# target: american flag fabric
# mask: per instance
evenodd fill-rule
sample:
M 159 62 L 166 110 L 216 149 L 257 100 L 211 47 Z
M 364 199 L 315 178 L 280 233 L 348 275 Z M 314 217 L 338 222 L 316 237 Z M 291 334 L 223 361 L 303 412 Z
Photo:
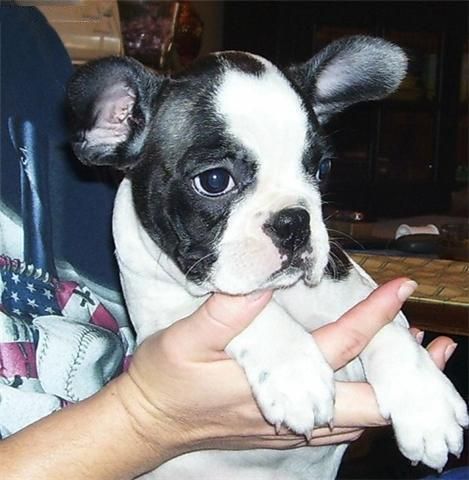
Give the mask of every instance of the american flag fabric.
M 31 321 L 38 316 L 49 315 L 58 315 L 61 311 L 55 293 L 55 286 L 48 273 L 43 273 L 32 266 L 18 260 L 12 260 L 4 255 L 0 257 L 0 266 L 1 278 L 3 282 L 2 303 L 2 309 L 11 316 Z
M 4 255 L 0 255 L 0 272 L 2 287 L 0 310 L 0 394 L 2 401 L 0 408 L 0 438 L 7 436 L 30 422 L 31 413 L 38 409 L 38 418 L 71 402 L 79 401 L 96 392 L 112 378 L 126 368 L 131 357 L 134 346 L 133 334 L 129 327 L 119 325 L 115 318 L 90 289 L 74 281 L 58 281 L 47 273 Z M 5 404 L 9 398 L 11 403 L 7 417 Z

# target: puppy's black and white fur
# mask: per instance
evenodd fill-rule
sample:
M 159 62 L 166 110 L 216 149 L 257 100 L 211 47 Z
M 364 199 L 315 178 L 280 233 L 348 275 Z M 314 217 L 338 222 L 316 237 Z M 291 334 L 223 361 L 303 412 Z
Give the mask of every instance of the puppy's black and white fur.
M 441 470 L 449 453 L 459 454 L 462 448 L 462 427 L 468 424 L 466 405 L 449 382 L 408 332 L 403 314 L 379 332 L 359 358 L 334 374 L 307 332 L 336 319 L 375 288 L 375 283 L 342 252 L 332 252 L 321 212 L 321 189 L 328 172 L 332 151 L 321 127 L 333 114 L 356 102 L 382 98 L 396 89 L 406 72 L 406 58 L 400 48 L 381 39 L 360 36 L 336 41 L 305 63 L 282 71 L 262 57 L 237 51 L 212 54 L 184 73 L 170 78 L 155 74 L 131 59 L 117 58 L 103 59 L 80 68 L 68 90 L 75 132 L 73 147 L 79 158 L 87 164 L 110 165 L 127 173 L 117 194 L 114 216 L 114 236 L 125 296 L 139 341 L 194 311 L 214 291 L 238 295 L 264 289 L 276 289 L 273 299 L 251 326 L 229 344 L 227 351 L 243 367 L 257 401 L 267 421 L 305 435 L 333 420 L 334 380 L 366 380 L 373 385 L 382 415 L 392 420 L 400 450 L 410 459 Z M 151 479 L 212 480 L 323 479 L 335 477 L 345 445 L 280 451 L 204 451 L 179 456 L 148 475 Z

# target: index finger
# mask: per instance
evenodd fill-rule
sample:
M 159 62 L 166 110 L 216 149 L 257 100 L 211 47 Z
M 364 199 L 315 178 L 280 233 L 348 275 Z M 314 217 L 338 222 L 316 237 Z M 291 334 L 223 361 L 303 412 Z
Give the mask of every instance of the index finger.
M 365 299 L 347 312 L 335 322 L 315 330 L 312 334 L 324 356 L 334 370 L 341 368 L 359 355 L 373 337 L 382 327 L 391 322 L 398 313 L 406 299 L 416 290 L 417 283 L 407 278 L 398 278 L 380 286 Z

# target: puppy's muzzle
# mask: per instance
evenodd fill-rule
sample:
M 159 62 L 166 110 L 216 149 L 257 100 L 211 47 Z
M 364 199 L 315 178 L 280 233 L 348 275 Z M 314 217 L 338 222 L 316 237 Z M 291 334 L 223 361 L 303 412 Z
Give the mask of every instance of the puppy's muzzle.
M 306 247 L 310 237 L 310 217 L 308 212 L 303 208 L 296 207 L 294 208 L 288 208 L 281 210 L 274 215 L 265 226 L 265 231 L 271 238 L 273 242 L 281 252 L 290 255 L 302 250 Z

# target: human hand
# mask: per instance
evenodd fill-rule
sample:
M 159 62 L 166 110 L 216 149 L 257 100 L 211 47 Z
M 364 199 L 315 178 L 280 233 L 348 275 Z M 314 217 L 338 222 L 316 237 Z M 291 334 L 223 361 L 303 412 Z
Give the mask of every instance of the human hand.
M 253 399 L 242 369 L 224 353 L 225 346 L 252 321 L 270 299 L 270 292 L 257 297 L 231 297 L 223 295 L 214 295 L 195 313 L 148 339 L 137 350 L 129 370 L 117 383 L 120 398 L 133 420 L 133 426 L 151 452 L 146 456 L 148 469 L 154 468 L 163 461 L 185 452 L 198 449 L 290 448 L 308 444 L 304 438 L 283 430 L 278 435 L 272 426 L 264 420 Z M 400 309 L 413 284 L 401 278 L 384 285 L 334 323 L 312 332 L 325 357 L 334 369 L 340 368 L 357 356 L 380 328 L 392 320 Z M 338 383 L 333 430 L 321 428 L 315 430 L 309 445 L 319 445 L 348 442 L 358 438 L 364 427 L 387 424 L 380 415 L 372 388 L 367 383 Z M 444 365 L 444 352 L 453 342 L 449 339 L 441 338 L 428 349 L 441 369 Z
M 361 353 L 368 342 L 381 327 L 385 325 L 387 315 L 390 322 L 394 318 L 404 302 L 413 292 L 417 286 L 414 282 L 402 278 L 398 278 L 383 285 L 376 290 L 365 300 L 354 307 L 337 321 L 327 325 L 315 331 L 313 335 L 323 354 L 335 370 L 339 369 Z M 367 383 L 336 382 L 335 425 L 352 428 L 347 435 L 359 437 L 364 429 L 352 427 L 363 427 L 381 426 L 390 423 L 380 416 L 372 387 Z M 426 347 L 431 357 L 439 369 L 442 371 L 457 346 L 451 338 L 444 336 L 438 336 Z M 422 343 L 424 332 L 410 327 L 410 331 L 418 343 Z
M 137 350 L 130 369 L 89 399 L 54 413 L 0 442 L 0 477 L 5 480 L 27 478 L 54 480 L 63 478 L 112 480 L 133 478 L 184 452 L 206 448 L 231 449 L 270 448 L 283 449 L 306 445 L 305 437 L 295 435 L 284 429 L 277 435 L 273 427 L 263 419 L 252 396 L 243 372 L 224 352 L 225 345 L 252 321 L 270 299 L 270 292 L 258 297 L 230 297 L 215 294 L 194 314 L 146 340 Z M 334 323 L 312 333 L 332 368 L 340 368 L 359 354 L 376 332 L 394 317 L 405 299 L 396 295 L 407 279 L 397 279 L 379 288 L 367 299 Z M 335 429 L 319 428 L 314 430 L 310 446 L 348 442 L 357 438 L 364 427 L 387 423 L 380 417 L 372 389 L 367 383 L 337 383 L 336 388 Z M 443 368 L 455 345 L 449 338 L 439 337 L 427 348 L 439 368 Z

